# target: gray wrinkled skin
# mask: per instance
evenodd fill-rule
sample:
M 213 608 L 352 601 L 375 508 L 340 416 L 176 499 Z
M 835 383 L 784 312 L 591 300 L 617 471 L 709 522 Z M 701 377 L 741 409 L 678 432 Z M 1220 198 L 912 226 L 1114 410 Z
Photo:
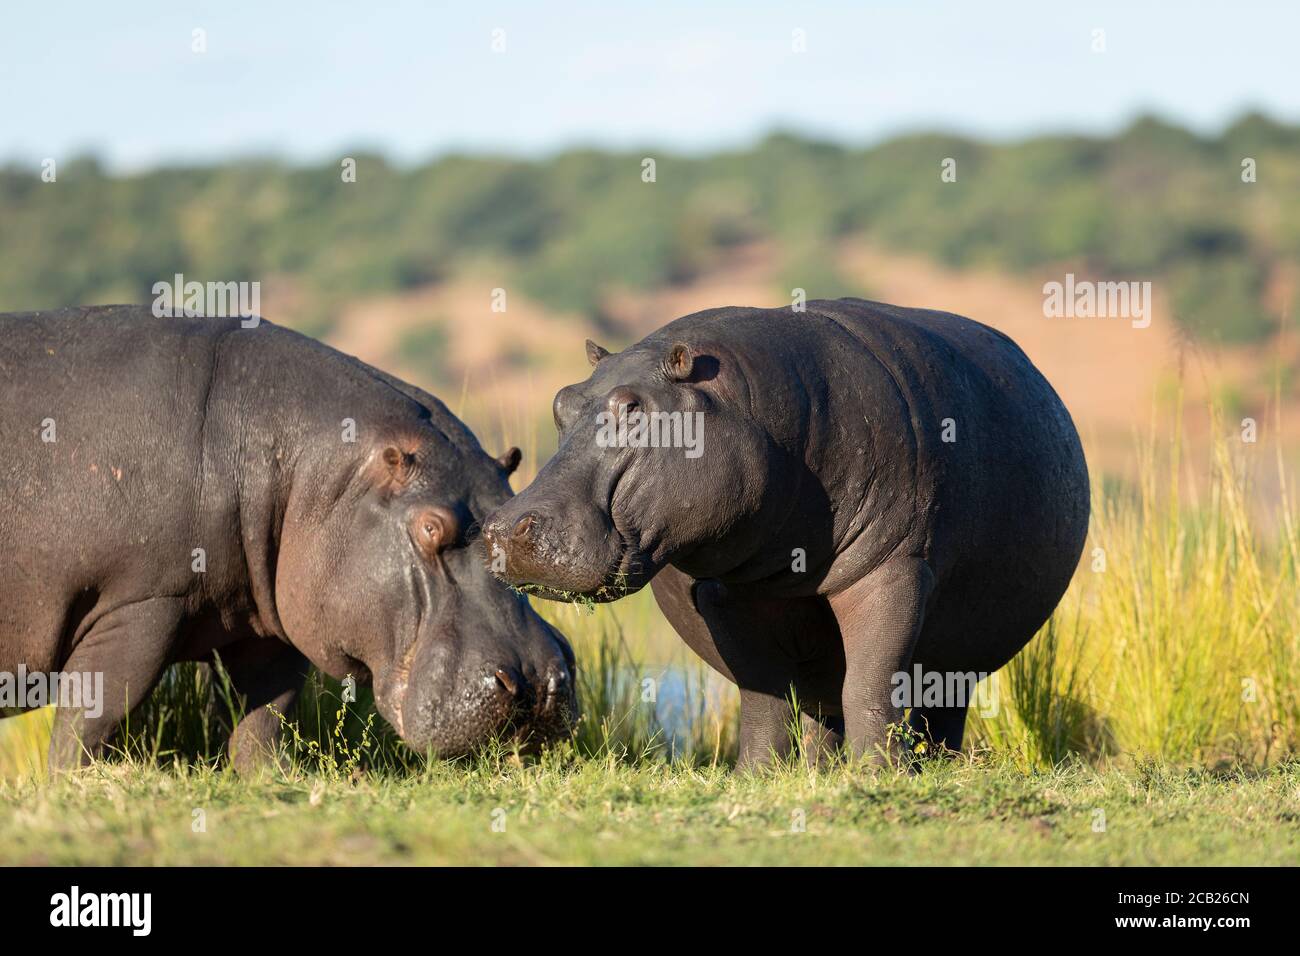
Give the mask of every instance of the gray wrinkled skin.
M 806 311 L 725 307 L 680 318 L 618 355 L 589 343 L 590 379 L 559 391 L 554 403 L 560 448 L 531 485 L 488 517 L 484 538 L 490 553 L 504 555 L 502 578 L 547 596 L 612 600 L 652 582 L 658 605 L 691 647 L 742 690 L 741 762 L 747 765 L 790 750 L 790 690 L 797 692 L 805 740 L 817 752 L 846 740 L 857 754 L 878 754 L 902 712 L 890 698 L 893 676 L 919 663 L 927 672 L 994 672 L 1030 640 L 1062 596 L 1081 555 L 1089 516 L 1088 472 L 1072 419 L 1049 384 L 1006 335 L 957 315 L 846 299 L 808 302 Z M 703 455 L 690 460 L 680 448 L 601 447 L 595 440 L 599 412 L 630 409 L 703 413 Z M 947 748 L 960 746 L 968 702 L 912 709 L 913 729 Z
M 154 318 L 147 307 L 122 306 L 0 316 L 0 660 L 0 671 L 103 671 L 105 713 L 94 720 L 79 710 L 56 710 L 51 766 L 66 768 L 90 757 L 171 662 L 221 657 L 248 706 L 230 744 L 237 766 L 261 761 L 280 728 L 266 705 L 290 709 L 309 662 L 330 675 L 373 682 L 379 710 L 413 747 L 458 755 L 501 733 L 540 742 L 567 733 L 576 714 L 570 648 L 520 597 L 492 579 L 471 539 L 478 520 L 510 498 L 507 476 L 519 462 L 517 449 L 494 461 L 436 398 L 321 344 L 266 322 L 247 330 L 236 319 Z M 40 440 L 45 419 L 55 422 L 55 442 Z M 194 572 L 194 549 L 202 548 L 207 571 Z M 344 419 L 355 421 L 355 442 L 344 441 Z

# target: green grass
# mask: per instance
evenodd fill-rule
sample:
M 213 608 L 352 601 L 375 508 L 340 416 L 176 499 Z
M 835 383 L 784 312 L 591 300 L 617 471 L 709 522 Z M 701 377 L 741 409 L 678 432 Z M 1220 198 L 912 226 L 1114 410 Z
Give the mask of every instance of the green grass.
M 540 763 L 523 767 L 500 755 L 468 764 L 433 763 L 410 775 L 366 774 L 351 780 L 300 772 L 251 782 L 220 771 L 103 763 L 80 775 L 51 783 L 0 783 L 0 840 L 7 863 L 24 864 L 553 864 L 1233 864 L 1300 864 L 1300 841 L 1293 839 L 1300 816 L 1300 769 L 1293 763 L 1260 774 L 1175 771 L 1150 766 L 1100 772 L 1082 765 L 1026 774 L 1013 763 L 993 759 L 932 764 L 921 774 L 843 769 L 817 774 L 793 769 L 754 777 L 715 767 L 555 755 Z
M 175 668 L 119 744 L 119 754 L 70 777 L 49 781 L 42 771 L 48 712 L 0 722 L 0 840 L 9 862 L 164 863 L 957 863 L 1300 864 L 1300 530 L 1293 509 L 1294 489 L 1277 461 L 1283 492 L 1270 510 L 1252 507 L 1251 477 L 1270 464 L 1260 446 L 1222 439 L 1194 488 L 1177 442 L 1145 442 L 1138 486 L 1097 480 L 1090 540 L 1077 579 L 1044 631 L 997 677 L 996 707 L 971 719 L 965 755 L 923 762 L 917 772 L 838 766 L 816 772 L 793 766 L 754 776 L 733 773 L 738 717 L 735 689 L 709 693 L 708 675 L 662 620 L 648 591 L 595 608 L 541 601 L 536 606 L 574 641 L 584 716 L 573 741 L 532 763 L 500 748 L 474 761 L 442 762 L 409 751 L 374 713 L 367 694 L 344 710 L 336 682 L 313 678 L 298 710 L 287 767 L 257 780 L 240 779 L 226 768 L 220 740 L 238 710 L 217 674 L 192 666 Z M 680 733 L 670 740 L 653 699 L 668 673 L 686 683 Z M 207 832 L 193 832 L 194 810 L 203 810 Z

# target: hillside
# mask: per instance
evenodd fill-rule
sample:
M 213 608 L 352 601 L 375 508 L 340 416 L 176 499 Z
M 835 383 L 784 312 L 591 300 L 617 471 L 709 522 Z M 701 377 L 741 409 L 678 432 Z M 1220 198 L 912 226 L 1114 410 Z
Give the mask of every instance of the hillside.
M 113 178 L 89 158 L 60 165 L 56 183 L 42 182 L 39 169 L 0 169 L 0 311 L 151 298 L 152 285 L 177 273 L 201 281 L 261 281 L 263 313 L 397 371 L 443 394 L 491 439 L 512 438 L 545 455 L 547 410 L 555 388 L 586 374 L 580 343 L 589 336 L 619 348 L 679 314 L 724 304 L 781 305 L 797 286 L 813 297 L 849 294 L 961 312 L 1010 332 L 1057 385 L 1107 469 L 1125 470 L 1133 430 L 1145 426 L 1153 399 L 1182 389 L 1193 406 L 1216 397 L 1233 416 L 1265 416 L 1275 388 L 1292 397 L 1300 359 L 1282 329 L 1296 305 L 1300 226 L 1300 129 L 1251 114 L 1209 138 L 1146 117 L 1110 139 L 1057 135 L 1001 145 L 939 135 L 914 135 L 862 150 L 776 134 L 747 150 L 704 157 L 575 151 L 538 161 L 456 156 L 401 170 L 374 156 L 357 156 L 356 182 L 344 182 L 337 163 L 298 168 L 263 160 Z M 1044 319 L 1042 285 L 1068 273 L 1097 280 L 1151 281 L 1156 320 L 1145 330 L 1117 321 Z M 941 163 L 955 159 L 956 181 L 943 181 Z M 508 296 L 505 313 L 491 309 L 497 288 Z M 1257 182 L 1241 179 L 1245 158 L 1253 159 Z M 642 176 L 646 156 L 655 158 L 653 183 Z M 1295 414 L 1283 418 L 1290 442 Z

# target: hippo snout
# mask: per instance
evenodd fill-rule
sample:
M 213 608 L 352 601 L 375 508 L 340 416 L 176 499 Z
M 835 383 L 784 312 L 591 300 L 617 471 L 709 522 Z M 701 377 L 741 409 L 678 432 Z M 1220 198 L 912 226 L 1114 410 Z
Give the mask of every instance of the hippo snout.
M 540 534 L 543 522 L 540 516 L 535 511 L 515 512 L 502 508 L 489 517 L 483 526 L 483 536 L 490 558 L 509 555 L 513 550 L 532 548 Z
M 565 660 L 557 660 L 543 671 L 529 675 L 521 664 L 487 665 L 450 706 L 420 692 L 409 694 L 402 706 L 401 732 L 405 741 L 417 750 L 431 750 L 444 758 L 474 753 L 492 738 L 519 742 L 528 753 L 569 736 L 579 715 L 572 670 Z
M 490 519 L 484 530 L 484 539 L 494 572 L 513 583 L 518 583 L 517 579 L 527 568 L 537 564 L 547 522 L 536 511 L 528 511 L 518 515 L 503 514 Z
M 508 666 L 499 668 L 485 682 L 515 718 L 527 722 L 535 718 L 549 718 L 565 710 L 576 711 L 570 665 L 566 662 L 556 662 L 531 681 L 521 675 L 517 669 Z
M 543 745 L 569 737 L 578 716 L 572 654 L 562 641 L 559 646 L 565 651 L 565 657 L 551 661 L 541 670 L 528 675 L 513 667 L 500 667 L 490 676 L 491 692 L 497 697 L 496 712 L 500 715 L 499 724 L 528 751 L 535 751 Z
M 544 584 L 558 590 L 581 591 L 588 582 L 575 575 L 565 575 L 561 569 L 567 563 L 554 540 L 550 522 L 535 510 L 517 511 L 503 509 L 488 519 L 482 532 L 491 571 L 501 580 L 518 587 Z M 559 577 L 564 577 L 564 582 L 556 582 Z
M 499 580 L 539 596 L 560 600 L 573 600 L 577 595 L 607 601 L 620 573 L 625 553 L 617 532 L 607 517 L 592 510 L 574 514 L 573 509 L 547 507 L 544 503 L 531 507 L 521 506 L 516 499 L 492 515 L 484 523 L 482 535 L 489 569 Z

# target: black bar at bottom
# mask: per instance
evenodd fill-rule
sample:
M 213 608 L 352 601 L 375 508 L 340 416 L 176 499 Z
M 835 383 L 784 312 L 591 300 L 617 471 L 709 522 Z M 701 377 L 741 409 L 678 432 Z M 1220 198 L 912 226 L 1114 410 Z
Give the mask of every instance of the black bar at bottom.
M 819 927 L 876 925 L 887 933 L 967 940 L 978 926 L 996 932 L 1045 930 L 1070 939 L 1200 935 L 1227 941 L 1260 929 L 1282 930 L 1293 922 L 1299 879 L 1290 869 L 1013 869 L 1009 868 L 744 870 L 568 870 L 561 875 L 530 869 L 12 869 L 0 869 L 0 909 L 7 943 L 30 936 L 135 939 L 274 942 L 331 944 L 397 925 L 450 945 L 465 933 L 485 933 L 487 939 L 548 935 L 574 943 L 625 940 L 638 926 L 671 935 L 678 920 L 725 935 L 784 925 L 817 935 Z

